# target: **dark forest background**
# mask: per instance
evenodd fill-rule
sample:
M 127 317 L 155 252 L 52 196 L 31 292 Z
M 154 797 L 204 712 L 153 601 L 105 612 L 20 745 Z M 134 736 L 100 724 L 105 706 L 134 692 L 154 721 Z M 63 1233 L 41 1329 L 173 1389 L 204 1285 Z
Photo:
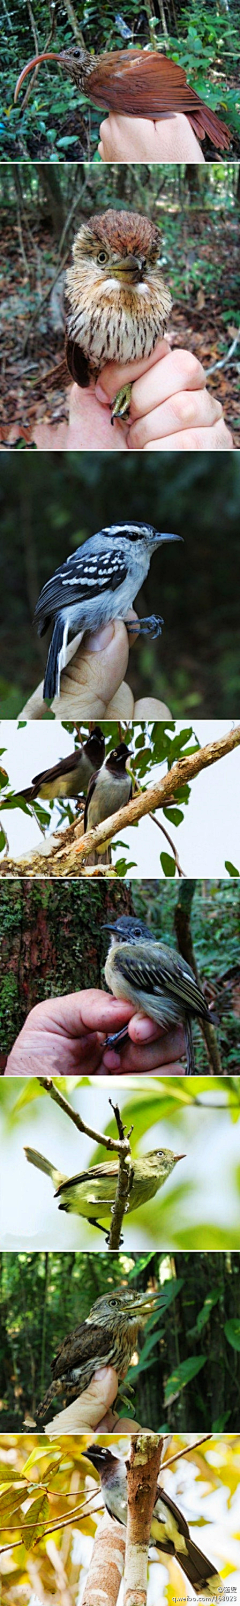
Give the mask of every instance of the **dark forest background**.
M 52 162 L 8 162 L 0 168 L 0 198 L 2 253 L 0 271 L 0 346 L 2 362 L 2 379 L 0 409 L 0 439 L 11 444 L 11 425 L 18 425 L 14 439 L 31 444 L 34 420 L 59 421 L 66 416 L 66 377 L 64 383 L 62 366 L 65 338 L 64 289 L 66 268 L 71 259 L 72 243 L 80 224 L 94 212 L 113 206 L 117 209 L 134 210 L 149 216 L 159 228 L 159 247 L 163 275 L 172 295 L 172 308 L 167 327 L 171 345 L 189 349 L 204 365 L 209 390 L 222 402 L 225 419 L 233 433 L 234 445 L 239 445 L 239 344 L 240 336 L 239 215 L 240 187 L 239 166 L 224 162 L 183 166 L 102 165 L 71 162 L 61 165 L 57 159 Z
M 1 1431 L 22 1430 L 26 1414 L 34 1418 L 35 1410 L 51 1380 L 51 1362 L 61 1342 L 88 1314 L 93 1303 L 112 1283 L 112 1290 L 122 1282 L 143 1290 L 151 1285 L 162 1289 L 165 1307 L 162 1314 L 151 1318 L 138 1340 L 138 1364 L 127 1374 L 135 1392 L 130 1397 L 129 1416 L 133 1417 L 133 1407 L 139 1424 L 155 1431 L 223 1431 L 238 1431 L 240 1403 L 239 1276 L 239 1253 L 177 1253 L 173 1255 L 111 1255 L 111 1269 L 108 1254 L 63 1253 L 2 1254 L 0 1258 L 0 1347 Z M 161 1266 L 165 1271 L 164 1281 L 160 1283 Z M 120 1413 L 126 1417 L 126 1405 Z
M 183 66 L 190 82 L 201 96 L 228 121 L 232 136 L 231 157 L 240 155 L 239 126 L 239 7 L 237 0 L 197 0 L 142 0 L 123 0 L 119 11 L 115 0 L 86 0 L 76 0 L 75 7 L 71 0 L 55 0 L 55 29 L 50 48 L 57 50 L 79 43 L 95 53 L 136 46 L 142 48 L 148 44 L 172 57 Z M 3 102 L 3 116 L 1 134 L 1 150 L 3 158 L 49 160 L 83 159 L 92 155 L 96 158 L 99 126 L 103 113 L 98 113 L 53 64 L 43 66 L 26 105 L 24 92 L 15 108 L 13 102 L 14 90 L 18 74 L 28 59 L 47 46 L 54 12 L 46 0 L 13 0 L 4 0 L 2 26 L 1 59 Z M 204 153 L 210 160 L 214 150 L 205 139 Z
M 214 996 L 214 988 L 221 994 L 216 1030 L 224 1074 L 239 1071 L 239 1026 L 240 1004 L 239 969 L 240 909 L 240 880 L 181 882 L 175 885 L 172 881 L 114 882 L 82 882 L 78 880 L 46 882 L 14 879 L 0 884 L 0 1068 L 4 1070 L 7 1056 L 30 1010 L 41 1000 L 91 986 L 105 986 L 104 967 L 107 949 L 106 935 L 101 928 L 112 913 L 135 913 L 142 918 L 158 938 L 181 949 L 181 937 L 190 929 L 201 983 L 207 984 L 209 1002 Z M 197 1071 L 210 1071 L 204 1040 L 197 1024 L 194 1028 L 194 1041 Z M 224 983 L 227 992 L 220 992 Z
M 130 656 L 129 676 L 135 697 L 153 695 L 164 698 L 173 715 L 238 718 L 239 712 L 239 513 L 240 454 L 128 453 L 118 460 L 110 453 L 84 453 L 28 454 L 2 452 L 0 504 L 1 516 L 0 578 L 2 609 L 0 632 L 0 712 L 7 717 L 15 717 L 42 676 L 47 646 L 38 638 L 33 623 L 34 607 L 41 587 L 73 549 L 105 524 L 129 519 L 152 522 L 158 530 L 177 532 L 185 544 L 165 545 L 153 557 L 150 572 L 138 600 L 138 612 L 144 616 L 157 612 L 166 620 L 160 642 L 144 637 Z

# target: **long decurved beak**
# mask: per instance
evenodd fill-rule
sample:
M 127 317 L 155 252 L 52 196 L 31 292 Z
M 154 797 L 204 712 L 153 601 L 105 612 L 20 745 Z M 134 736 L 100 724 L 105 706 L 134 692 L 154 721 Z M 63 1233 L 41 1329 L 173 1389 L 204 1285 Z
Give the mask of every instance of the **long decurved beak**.
M 26 63 L 17 81 L 14 94 L 14 104 L 16 104 L 20 90 L 25 79 L 29 72 L 33 70 L 47 60 L 53 60 L 63 66 L 61 59 L 61 54 L 54 52 L 44 52 L 38 56 L 36 56 Z

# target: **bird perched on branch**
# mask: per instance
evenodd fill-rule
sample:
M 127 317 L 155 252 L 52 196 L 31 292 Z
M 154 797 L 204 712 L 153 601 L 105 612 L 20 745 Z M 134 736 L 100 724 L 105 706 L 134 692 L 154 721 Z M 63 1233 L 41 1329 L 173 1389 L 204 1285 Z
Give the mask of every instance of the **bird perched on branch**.
M 96 725 L 83 745 L 53 766 L 41 772 L 33 778 L 32 784 L 28 787 L 21 790 L 21 796 L 29 803 L 37 798 L 52 799 L 56 797 L 76 798 L 81 793 L 86 794 L 89 783 L 93 774 L 103 764 L 105 751 L 105 740 L 100 727 Z
M 180 954 L 154 938 L 143 921 L 123 915 L 118 920 L 105 922 L 105 929 L 111 930 L 111 939 L 105 967 L 105 977 L 110 990 L 116 998 L 127 1000 L 164 1028 L 170 1028 L 183 1021 L 185 1031 L 188 1074 L 194 1071 L 194 1061 L 191 1020 L 195 1016 L 210 1021 L 211 1017 L 206 1003 L 193 971 Z M 106 1039 L 109 1045 L 127 1036 L 127 1029 Z
M 195 134 L 201 143 L 207 133 L 211 142 L 219 149 L 228 149 L 231 141 L 230 130 L 188 84 L 183 67 L 155 50 L 141 50 L 132 49 L 107 53 L 95 57 L 76 44 L 68 49 L 58 52 L 46 51 L 36 56 L 27 63 L 17 81 L 14 98 L 16 103 L 21 86 L 28 72 L 47 60 L 54 60 L 68 74 L 79 90 L 99 107 L 120 114 L 156 120 L 167 114 L 182 113 L 186 115 Z
M 121 741 L 117 748 L 112 750 L 97 773 L 90 779 L 86 800 L 84 816 L 84 831 L 87 832 L 112 815 L 132 798 L 132 783 L 131 776 L 127 772 L 126 767 L 128 760 L 131 755 L 131 750 L 125 742 Z M 111 847 L 107 844 L 100 846 L 97 852 L 93 851 L 88 857 L 88 863 L 98 863 L 100 855 L 101 862 L 111 863 Z
M 160 242 L 159 229 L 145 217 L 135 213 L 110 209 L 102 214 L 92 216 L 79 230 L 73 246 L 73 263 L 66 273 L 67 301 L 67 335 L 66 356 L 71 375 L 80 387 L 88 386 L 92 375 L 96 379 L 107 361 L 115 361 L 121 364 L 150 356 L 159 337 L 164 333 L 171 306 L 171 299 L 159 268 Z M 115 416 L 127 417 L 132 386 L 128 385 L 118 391 L 112 410 L 112 423 Z
M 90 1310 L 88 1317 L 61 1344 L 52 1367 L 53 1381 L 36 1413 L 39 1422 L 44 1421 L 55 1398 L 67 1405 L 77 1398 L 89 1385 L 95 1372 L 103 1366 L 110 1366 L 116 1370 L 120 1379 L 126 1374 L 132 1355 L 137 1343 L 138 1333 L 156 1305 L 163 1303 L 163 1297 L 158 1293 L 140 1293 L 135 1290 L 118 1289 L 98 1298 Z
M 195 1592 L 212 1599 L 222 1587 L 222 1581 L 214 1566 L 206 1557 L 191 1538 L 188 1525 L 181 1511 L 162 1487 L 158 1479 L 157 1490 L 151 1525 L 150 1545 L 154 1545 L 160 1552 L 175 1558 Z M 102 1493 L 105 1506 L 111 1517 L 126 1526 L 127 1520 L 127 1472 L 124 1460 L 114 1456 L 110 1450 L 93 1445 L 83 1454 L 93 1465 L 100 1474 Z
M 50 701 L 59 694 L 61 673 L 70 654 L 67 645 L 69 635 L 78 636 L 78 646 L 86 631 L 93 632 L 100 629 L 110 620 L 118 618 L 126 621 L 134 599 L 148 573 L 152 554 L 157 547 L 165 542 L 181 540 L 179 536 L 157 532 L 150 524 L 140 524 L 132 522 L 112 525 L 104 528 L 75 550 L 42 588 L 35 610 L 35 618 L 40 636 L 44 634 L 49 625 L 53 622 L 53 632 L 48 655 L 43 691 L 43 697 Z M 154 616 L 141 621 L 140 629 L 160 634 L 163 620 Z
M 68 1213 L 74 1213 L 87 1219 L 89 1223 L 104 1232 L 98 1219 L 99 1215 L 103 1217 L 110 1216 L 115 1199 L 118 1176 L 118 1156 L 94 1166 L 85 1171 L 68 1178 L 63 1175 L 43 1156 L 37 1151 L 27 1146 L 24 1151 L 27 1159 L 37 1168 L 52 1178 L 59 1209 Z M 170 1149 L 157 1149 L 131 1161 L 132 1178 L 127 1205 L 127 1213 L 138 1208 L 157 1193 L 169 1177 L 176 1163 L 186 1156 L 174 1154 Z

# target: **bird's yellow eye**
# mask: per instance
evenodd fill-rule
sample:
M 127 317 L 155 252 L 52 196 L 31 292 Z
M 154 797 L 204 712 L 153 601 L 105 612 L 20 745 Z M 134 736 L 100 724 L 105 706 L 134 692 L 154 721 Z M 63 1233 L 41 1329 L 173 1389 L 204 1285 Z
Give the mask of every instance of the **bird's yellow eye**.
M 100 251 L 99 252 L 97 256 L 97 261 L 99 265 L 104 265 L 108 260 L 108 255 L 107 253 L 104 249 Z

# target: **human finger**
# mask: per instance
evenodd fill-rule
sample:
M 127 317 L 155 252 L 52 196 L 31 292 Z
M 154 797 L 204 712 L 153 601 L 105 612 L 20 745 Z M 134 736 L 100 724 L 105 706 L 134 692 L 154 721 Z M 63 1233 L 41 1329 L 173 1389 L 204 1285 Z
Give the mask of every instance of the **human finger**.
M 157 405 L 143 417 L 138 419 L 128 432 L 128 443 L 132 449 L 141 449 L 151 440 L 166 440 L 168 436 L 179 431 L 190 429 L 201 429 L 206 428 L 210 431 L 215 423 L 222 418 L 221 404 L 205 389 L 197 391 L 184 391 L 173 396 L 167 401 L 159 406 Z
M 127 384 L 132 383 L 154 365 L 170 352 L 170 347 L 166 339 L 160 339 L 151 354 L 148 358 L 141 358 L 130 363 L 120 365 L 116 362 L 110 362 L 105 365 L 97 381 L 95 389 L 95 395 L 104 406 L 114 401 L 117 391 Z

